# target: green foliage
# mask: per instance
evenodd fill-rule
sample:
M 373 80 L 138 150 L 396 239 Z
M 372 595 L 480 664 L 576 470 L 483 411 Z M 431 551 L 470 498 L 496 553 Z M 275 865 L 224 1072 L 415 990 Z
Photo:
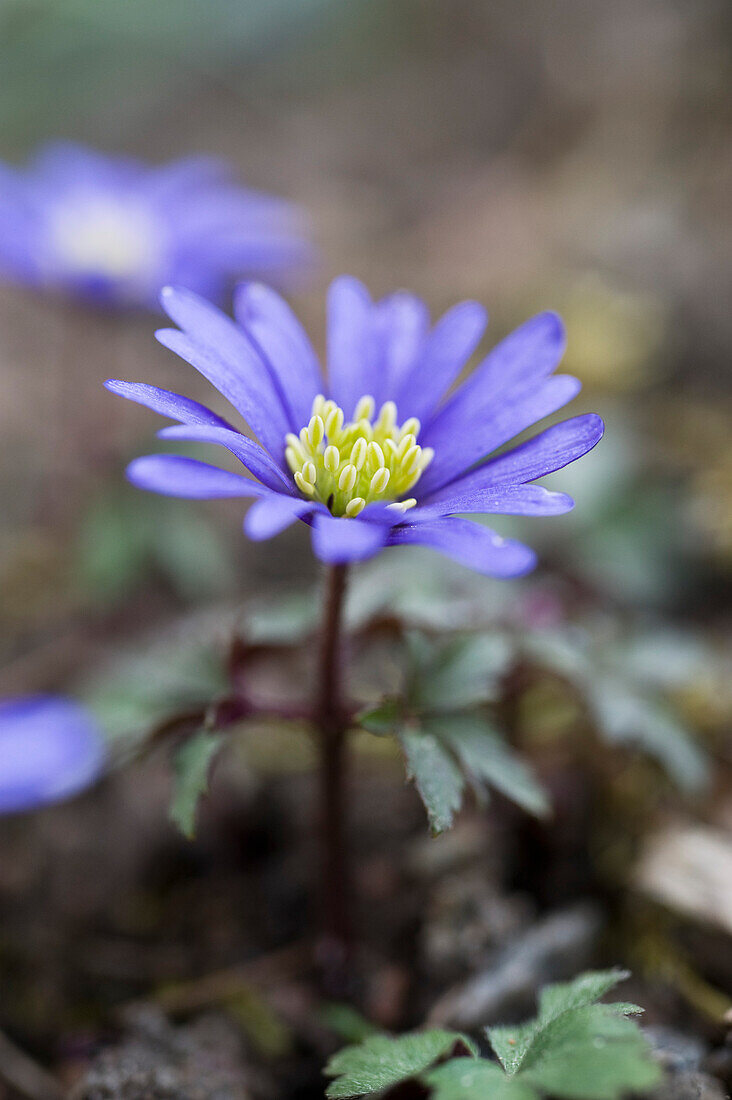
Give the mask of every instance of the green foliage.
M 371 1094 L 418 1076 L 459 1046 L 475 1054 L 475 1049 L 469 1039 L 458 1033 L 441 1030 L 417 1032 L 395 1038 L 382 1035 L 369 1036 L 360 1044 L 345 1048 L 330 1059 L 324 1071 L 327 1076 L 336 1078 L 328 1087 L 326 1094 L 331 1100 L 339 1100 Z
M 124 489 L 96 497 L 84 518 L 78 540 L 76 574 L 83 590 L 96 602 L 104 606 L 118 604 L 137 586 L 149 579 L 151 571 L 164 578 L 179 595 L 188 600 L 208 598 L 230 592 L 235 584 L 235 570 L 226 544 L 216 529 L 201 512 L 183 506 L 181 502 L 165 501 L 165 522 L 160 522 L 160 507 L 153 497 Z
M 227 682 L 223 654 L 213 638 L 228 627 L 218 618 L 206 623 L 200 615 L 146 645 L 139 642 L 134 651 L 123 652 L 79 686 L 80 693 L 113 739 L 121 739 L 130 746 L 146 737 L 151 727 L 168 718 L 173 712 L 207 704 L 226 690 Z
M 404 700 L 389 698 L 357 715 L 357 722 L 374 734 L 396 736 L 405 755 L 408 778 L 413 780 L 427 811 L 430 828 L 435 835 L 450 827 L 461 805 L 467 779 L 480 799 L 486 802 L 489 787 L 495 788 L 529 812 L 543 817 L 549 810 L 547 798 L 528 767 L 508 746 L 480 705 L 497 697 L 500 679 L 506 673 L 512 658 L 512 648 L 506 635 L 494 631 L 474 634 L 462 633 L 446 642 L 433 643 L 417 632 L 408 636 L 408 663 Z
M 499 1062 L 483 1059 L 465 1037 L 446 1031 L 415 1032 L 398 1038 L 372 1036 L 359 1046 L 350 1046 L 331 1059 L 324 1073 L 336 1078 L 327 1091 L 328 1097 L 343 1098 L 369 1095 L 413 1079 L 426 1087 L 432 1100 L 537 1100 L 548 1095 L 561 1100 L 617 1100 L 628 1092 L 644 1092 L 658 1083 L 661 1071 L 651 1059 L 649 1046 L 631 1015 L 643 1010 L 625 1003 L 601 1004 L 597 1000 L 629 975 L 621 970 L 585 973 L 567 983 L 548 985 L 540 994 L 538 1016 L 519 1027 L 493 1027 L 486 1032 Z
M 468 775 L 477 782 L 481 793 L 485 795 L 485 784 L 495 788 L 529 813 L 539 816 L 549 815 L 550 807 L 546 794 L 533 776 L 527 764 L 511 750 L 497 732 L 481 714 L 466 713 L 447 716 L 431 716 L 425 723 L 427 729 L 453 750 Z
M 568 629 L 526 633 L 519 644 L 525 654 L 573 682 L 589 702 L 601 734 L 610 743 L 636 745 L 656 759 L 683 791 L 698 792 L 709 782 L 709 768 L 706 756 L 660 692 L 670 687 L 679 688 L 714 670 L 714 658 L 695 638 L 662 630 L 619 638 L 611 623 L 600 622 L 592 629 Z
M 405 754 L 408 778 L 413 780 L 426 809 L 432 834 L 438 834 L 451 827 L 455 813 L 460 808 L 465 781 L 453 758 L 436 737 L 427 731 L 405 727 L 398 736 Z
M 173 792 L 169 809 L 169 818 L 189 840 L 195 837 L 196 814 L 199 800 L 208 790 L 208 779 L 211 763 L 221 746 L 223 737 L 202 729 L 183 744 L 174 755 L 173 768 L 174 773 Z

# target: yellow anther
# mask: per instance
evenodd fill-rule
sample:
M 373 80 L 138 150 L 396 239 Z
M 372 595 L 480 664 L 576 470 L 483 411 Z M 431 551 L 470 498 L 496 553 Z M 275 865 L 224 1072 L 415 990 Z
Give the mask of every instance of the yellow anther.
M 342 431 L 344 420 L 343 410 L 337 406 L 328 411 L 324 417 L 325 432 L 329 439 Z
M 383 468 L 385 464 L 384 452 L 379 444 L 375 440 L 368 443 L 368 456 L 371 462 L 379 468 Z
M 432 461 L 434 457 L 435 452 L 433 448 L 429 447 L 422 447 L 422 470 L 426 469 L 426 468 Z
M 369 395 L 361 397 L 356 406 L 354 414 L 354 420 L 358 421 L 365 420 L 370 421 L 373 417 L 375 409 L 375 401 L 373 397 Z
M 338 480 L 338 488 L 343 492 L 350 492 L 353 488 L 357 480 L 358 472 L 355 466 L 348 464 L 342 470 Z
M 308 436 L 311 446 L 317 447 L 323 438 L 325 433 L 324 423 L 320 415 L 317 414 L 312 416 L 308 426 Z
M 413 433 L 408 433 L 401 438 L 397 448 L 397 455 L 400 459 L 416 444 L 416 438 Z
M 418 445 L 414 445 L 404 454 L 401 460 L 401 468 L 408 473 L 413 473 L 418 467 L 421 455 L 421 449 Z
M 285 457 L 288 465 L 291 471 L 299 470 L 301 461 L 294 449 L 290 446 L 288 446 L 285 451 Z
M 340 453 L 337 447 L 330 445 L 326 447 L 323 458 L 323 462 L 326 470 L 332 474 L 336 472 L 340 464 Z
M 394 427 L 396 422 L 397 412 L 396 404 L 392 401 L 387 401 L 382 404 L 375 426 L 378 429 L 384 431 L 391 431 Z
M 386 468 L 382 467 L 374 473 L 370 483 L 370 491 L 373 495 L 382 493 L 386 488 L 390 479 L 390 471 Z
M 356 469 L 360 471 L 364 464 L 367 453 L 367 448 L 369 445 L 363 437 L 359 437 L 354 444 L 350 456 L 350 462 Z
M 285 460 L 300 494 L 326 505 L 334 516 L 356 517 L 371 501 L 384 501 L 400 515 L 416 505 L 416 498 L 405 496 L 416 483 L 433 456 L 432 450 L 418 446 L 419 420 L 413 416 L 400 426 L 397 419 L 397 408 L 393 401 L 384 401 L 374 421 L 375 401 L 367 394 L 357 402 L 353 420 L 346 423 L 343 411 L 334 401 L 319 394 L 313 402 L 311 418 L 299 434 L 287 433 L 284 448 Z
M 294 472 L 294 479 L 297 486 L 304 495 L 311 497 L 315 495 L 315 488 L 314 484 L 306 482 L 301 472 L 299 470 Z
M 403 513 L 417 505 L 417 499 L 413 497 L 402 501 L 393 502 L 387 505 L 387 509 L 392 510 L 399 513 Z

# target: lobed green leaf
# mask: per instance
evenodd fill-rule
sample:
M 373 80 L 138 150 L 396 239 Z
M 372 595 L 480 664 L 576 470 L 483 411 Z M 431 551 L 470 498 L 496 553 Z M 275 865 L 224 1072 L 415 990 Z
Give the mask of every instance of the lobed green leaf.
M 214 734 L 202 729 L 180 747 L 174 757 L 174 782 L 173 793 L 169 809 L 169 816 L 172 822 L 177 825 L 188 839 L 192 839 L 195 835 L 196 814 L 199 800 L 208 790 L 208 776 L 212 761 L 221 746 L 223 738 L 221 734 Z

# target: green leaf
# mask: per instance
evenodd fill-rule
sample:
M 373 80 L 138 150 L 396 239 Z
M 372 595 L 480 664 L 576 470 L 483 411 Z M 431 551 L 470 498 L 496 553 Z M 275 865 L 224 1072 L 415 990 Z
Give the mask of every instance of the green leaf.
M 484 1059 L 456 1058 L 439 1066 L 423 1076 L 422 1080 L 430 1089 L 431 1100 L 536 1100 L 537 1093 L 532 1086 L 515 1079 L 508 1078 L 499 1066 Z
M 590 694 L 600 724 L 607 738 L 614 743 L 639 745 L 660 762 L 674 781 L 684 790 L 692 792 L 701 790 L 709 782 L 709 769 L 707 759 L 688 732 L 664 704 L 635 692 L 624 683 L 609 678 L 597 682 L 592 686 Z
M 433 835 L 450 828 L 455 812 L 460 808 L 465 781 L 453 759 L 434 736 L 417 728 L 405 728 L 398 735 L 406 756 L 408 778 L 413 780 L 425 806 Z
M 472 706 L 496 697 L 500 677 L 506 673 L 513 656 L 513 647 L 506 634 L 492 633 L 482 633 L 471 635 L 461 635 L 445 644 L 412 650 L 413 659 L 419 663 L 413 674 L 413 703 L 422 710 L 454 710 Z
M 188 839 L 193 839 L 195 832 L 196 815 L 199 798 L 208 791 L 208 776 L 211 763 L 223 740 L 222 736 L 202 730 L 187 741 L 177 751 L 174 758 L 174 788 L 169 810 L 169 816 L 172 822 L 177 825 Z
M 399 700 L 386 698 L 374 707 L 366 708 L 357 714 L 355 719 L 356 723 L 368 731 L 379 736 L 383 736 L 395 733 L 398 725 L 402 720 L 402 709 Z
M 370 1036 L 359 1045 L 345 1048 L 330 1059 L 324 1071 L 327 1076 L 337 1078 L 327 1088 L 326 1095 L 332 1100 L 363 1096 L 386 1089 L 416 1076 L 429 1068 L 452 1051 L 459 1044 L 475 1054 L 474 1045 L 462 1034 L 441 1030 L 411 1033 L 397 1038 L 380 1035 Z
M 538 1017 L 518 1027 L 496 1027 L 488 1030 L 488 1037 L 508 1077 L 535 1086 L 539 1093 L 549 1093 L 564 1100 L 614 1100 L 629 1091 L 646 1089 L 657 1083 L 661 1072 L 649 1056 L 649 1047 L 635 1021 L 628 1018 L 629 1014 L 641 1011 L 636 1006 L 624 1004 L 597 1004 L 593 1002 L 628 975 L 620 970 L 584 974 L 572 982 L 548 986 L 541 994 Z
M 532 774 L 529 768 L 506 744 L 479 714 L 457 714 L 447 716 L 430 716 L 424 720 L 425 728 L 453 749 L 465 770 L 479 781 L 490 784 L 529 813 L 539 816 L 545 816 L 551 811 L 546 794 Z
M 246 610 L 245 623 L 245 634 L 247 641 L 257 644 L 280 645 L 291 645 L 301 640 L 316 629 L 319 609 L 315 591 L 309 590 L 268 598 L 249 605 Z

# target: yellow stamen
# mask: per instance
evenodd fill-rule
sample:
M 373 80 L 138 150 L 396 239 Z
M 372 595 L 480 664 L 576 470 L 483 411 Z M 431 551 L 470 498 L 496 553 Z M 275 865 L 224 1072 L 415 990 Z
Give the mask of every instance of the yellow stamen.
M 352 421 L 346 422 L 343 410 L 332 401 L 319 394 L 313 402 L 311 419 L 298 435 L 289 432 L 285 439 L 285 458 L 298 489 L 304 495 L 325 504 L 334 516 L 356 517 L 371 503 L 383 502 L 400 514 L 416 506 L 416 497 L 405 497 L 434 457 L 431 448 L 423 448 L 416 442 L 421 426 L 417 417 L 411 417 L 400 426 L 397 420 L 397 408 L 393 401 L 384 401 L 374 421 L 375 400 L 367 394 L 357 402 Z

